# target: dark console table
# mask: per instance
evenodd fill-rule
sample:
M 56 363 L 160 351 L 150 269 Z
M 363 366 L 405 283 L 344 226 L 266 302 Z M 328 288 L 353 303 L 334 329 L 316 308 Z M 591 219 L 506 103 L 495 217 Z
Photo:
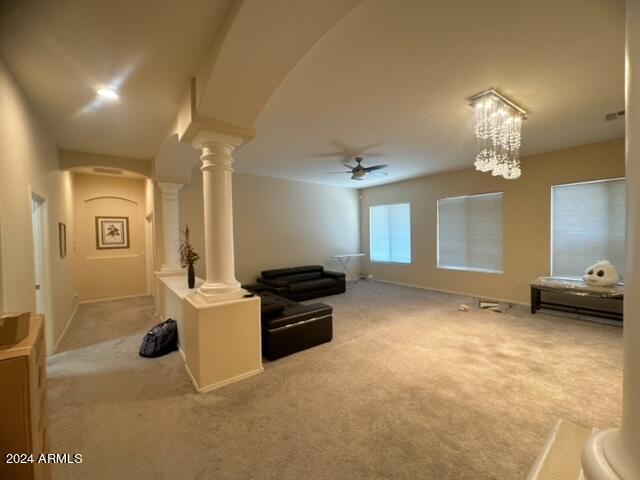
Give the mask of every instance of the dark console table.
M 578 306 L 557 302 L 544 301 L 541 293 L 545 291 L 558 294 L 566 294 L 586 298 L 596 298 L 616 300 L 622 302 L 624 297 L 624 288 L 621 284 L 611 287 L 598 287 L 589 285 L 580 280 L 566 280 L 547 277 L 539 277 L 530 284 L 531 290 L 531 313 L 535 314 L 537 310 L 542 308 L 570 313 L 583 314 L 595 317 L 610 319 L 622 323 L 624 315 L 620 312 L 583 306 Z

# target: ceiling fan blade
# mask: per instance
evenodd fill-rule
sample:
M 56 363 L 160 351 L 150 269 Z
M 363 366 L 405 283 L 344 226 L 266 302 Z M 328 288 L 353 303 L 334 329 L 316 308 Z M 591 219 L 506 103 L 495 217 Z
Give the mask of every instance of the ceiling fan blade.
M 370 172 L 378 170 L 385 168 L 389 167 L 388 166 L 387 164 L 380 164 L 382 165 L 377 165 L 368 167 L 364 167 L 367 172 Z
M 333 152 L 324 152 L 313 154 L 312 153 L 312 157 L 317 158 L 345 157 L 345 152 L 341 151 L 335 151 Z
M 325 173 L 326 175 L 337 174 L 352 174 L 352 172 L 350 171 L 338 171 L 334 172 L 329 172 Z
M 378 141 L 368 145 L 364 146 L 361 149 L 360 147 L 360 151 L 365 152 L 366 152 L 384 144 L 386 141 L 382 140 L 384 141 Z
M 343 163 L 342 165 L 352 170 L 357 167 L 350 165 L 346 163 Z
M 380 171 L 374 171 L 370 173 L 372 176 L 381 177 L 385 177 L 389 174 L 388 173 Z

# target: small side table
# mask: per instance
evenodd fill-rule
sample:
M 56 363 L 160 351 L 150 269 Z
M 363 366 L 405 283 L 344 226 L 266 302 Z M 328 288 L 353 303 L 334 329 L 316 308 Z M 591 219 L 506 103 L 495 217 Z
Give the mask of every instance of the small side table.
M 336 258 L 340 263 L 342 267 L 345 274 L 347 280 L 352 279 L 352 275 L 349 267 L 349 263 L 352 258 L 365 256 L 365 253 L 357 253 L 353 254 L 334 255 L 330 258 Z

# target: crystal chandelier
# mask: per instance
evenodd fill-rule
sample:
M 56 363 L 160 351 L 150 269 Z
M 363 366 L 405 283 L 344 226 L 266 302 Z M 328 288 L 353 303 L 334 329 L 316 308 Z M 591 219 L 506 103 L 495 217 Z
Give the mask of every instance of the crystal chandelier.
M 519 152 L 521 141 L 521 130 L 522 122 L 525 118 L 526 111 L 492 89 L 474 96 L 469 99 L 475 111 L 475 125 L 474 132 L 478 140 L 478 153 L 474 164 L 477 170 L 483 172 L 491 172 L 493 176 L 501 176 L 506 179 L 518 179 L 521 175 Z

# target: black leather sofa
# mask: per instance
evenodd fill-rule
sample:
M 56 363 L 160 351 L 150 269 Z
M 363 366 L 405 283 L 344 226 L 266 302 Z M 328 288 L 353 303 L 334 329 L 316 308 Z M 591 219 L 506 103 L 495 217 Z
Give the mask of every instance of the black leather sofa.
M 332 307 L 321 303 L 317 303 L 310 305 L 304 305 L 272 293 L 263 285 L 257 284 L 243 286 L 249 291 L 261 296 L 262 355 L 269 360 L 274 360 L 332 340 Z
M 344 273 L 326 271 L 322 266 L 314 265 L 309 266 L 303 266 L 270 270 L 263 271 L 257 282 L 267 287 L 268 291 L 285 298 L 299 301 L 342 293 L 346 292 L 346 281 Z

